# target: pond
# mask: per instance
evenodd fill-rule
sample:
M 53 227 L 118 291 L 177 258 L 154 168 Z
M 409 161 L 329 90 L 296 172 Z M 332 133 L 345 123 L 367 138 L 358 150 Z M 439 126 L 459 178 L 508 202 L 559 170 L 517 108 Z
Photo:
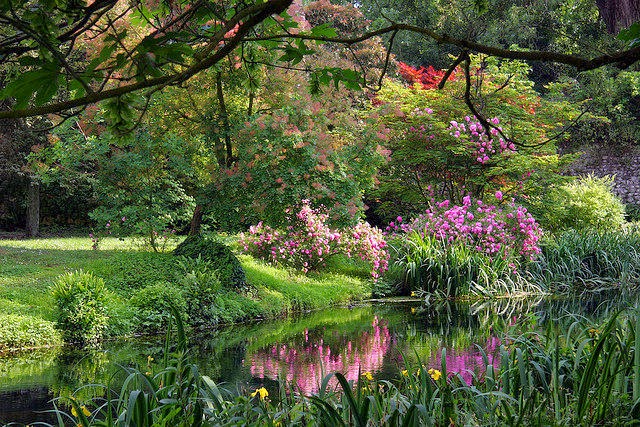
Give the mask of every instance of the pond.
M 520 331 L 557 327 L 583 315 L 595 321 L 618 309 L 634 305 L 624 301 L 527 299 L 523 300 L 504 300 L 440 305 L 423 308 L 417 303 L 375 303 L 346 308 L 334 308 L 271 321 L 221 328 L 192 340 L 190 354 L 203 373 L 231 388 L 238 386 L 254 389 L 263 386 L 274 390 L 282 380 L 306 393 L 315 392 L 324 373 L 340 371 L 349 379 L 356 380 L 359 374 L 369 372 L 378 379 L 391 379 L 400 375 L 407 361 L 414 362 L 417 358 L 428 367 L 439 368 L 443 347 L 449 372 L 459 372 L 467 382 L 476 373 L 484 357 L 492 361 L 506 333 L 516 334 Z M 0 425 L 13 422 L 23 424 L 39 421 L 55 422 L 52 414 L 42 412 L 52 409 L 51 398 L 69 395 L 83 385 L 93 383 L 107 384 L 118 379 L 119 366 L 151 365 L 162 356 L 163 337 L 108 342 L 99 349 L 48 349 L 0 358 Z M 82 388 L 79 398 L 90 397 L 99 392 L 93 388 Z

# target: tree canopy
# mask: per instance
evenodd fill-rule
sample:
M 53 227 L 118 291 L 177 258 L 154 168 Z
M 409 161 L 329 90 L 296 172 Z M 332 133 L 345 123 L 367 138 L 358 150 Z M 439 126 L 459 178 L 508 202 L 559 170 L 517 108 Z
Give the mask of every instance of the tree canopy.
M 625 69 L 640 60 L 640 29 L 637 24 L 621 34 L 627 43 L 624 48 L 591 56 L 551 50 L 531 50 L 499 47 L 423 23 L 418 25 L 383 16 L 375 29 L 363 30 L 359 34 L 339 33 L 326 23 L 309 29 L 298 25 L 299 6 L 291 0 L 241 1 L 224 2 L 203 0 L 166 2 L 106 0 L 87 2 L 75 0 L 12 1 L 2 0 L 0 4 L 0 75 L 1 99 L 14 98 L 16 104 L 0 113 L 0 119 L 26 117 L 49 114 L 69 114 L 97 101 L 108 100 L 113 122 L 126 121 L 133 113 L 133 108 L 143 109 L 153 93 L 169 85 L 180 85 L 198 73 L 216 66 L 239 48 L 238 61 L 246 60 L 245 53 L 253 46 L 273 54 L 271 61 L 296 65 L 304 56 L 313 52 L 310 41 L 352 45 L 377 36 L 385 36 L 391 50 L 397 33 L 408 31 L 460 51 L 451 68 L 468 62 L 469 54 L 478 53 L 511 59 L 560 63 L 585 71 L 611 64 Z M 365 84 L 359 75 L 326 70 L 320 73 L 323 82 L 344 80 L 352 85 Z M 474 6 L 480 10 L 488 5 L 474 0 Z

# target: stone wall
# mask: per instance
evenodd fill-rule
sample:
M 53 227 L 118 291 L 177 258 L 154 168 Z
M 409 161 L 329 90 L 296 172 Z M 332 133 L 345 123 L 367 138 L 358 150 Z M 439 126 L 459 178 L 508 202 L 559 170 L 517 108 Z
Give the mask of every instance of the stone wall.
M 584 175 L 590 173 L 600 177 L 607 175 L 615 176 L 614 192 L 620 197 L 625 204 L 640 205 L 640 146 L 617 147 L 597 145 L 582 146 L 579 151 L 583 153 L 580 157 L 571 167 L 569 171 L 572 175 Z

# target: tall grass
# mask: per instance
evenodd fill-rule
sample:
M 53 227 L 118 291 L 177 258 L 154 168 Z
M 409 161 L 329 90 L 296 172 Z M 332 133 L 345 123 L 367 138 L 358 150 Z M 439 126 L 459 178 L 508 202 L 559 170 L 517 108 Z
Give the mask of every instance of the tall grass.
M 571 292 L 600 291 L 613 289 L 622 290 L 632 290 L 640 286 L 640 232 L 636 229 L 631 228 L 621 231 L 598 232 L 594 231 L 568 231 L 553 240 L 547 241 L 542 247 L 542 253 L 535 263 L 531 263 L 528 268 L 530 280 L 541 284 L 553 292 Z
M 515 268 L 518 261 L 512 258 L 490 257 L 462 243 L 450 243 L 427 236 L 422 236 L 416 232 L 411 232 L 404 239 L 391 242 L 393 265 L 389 274 L 390 279 L 402 283 L 406 290 L 417 291 L 447 299 L 470 295 L 488 296 L 503 295 L 511 296 L 516 294 L 544 292 L 542 288 L 525 279 Z

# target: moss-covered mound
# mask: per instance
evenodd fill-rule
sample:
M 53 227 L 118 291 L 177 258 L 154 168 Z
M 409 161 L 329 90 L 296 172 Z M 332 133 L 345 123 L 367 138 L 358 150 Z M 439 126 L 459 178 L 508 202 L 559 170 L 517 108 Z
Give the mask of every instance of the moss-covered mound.
M 220 280 L 224 286 L 235 289 L 240 289 L 246 287 L 246 276 L 241 264 L 228 246 L 214 238 L 199 234 L 187 237 L 181 244 L 177 246 L 173 253 L 177 256 L 184 256 L 195 259 L 199 257 L 204 260 L 211 263 L 218 273 Z

